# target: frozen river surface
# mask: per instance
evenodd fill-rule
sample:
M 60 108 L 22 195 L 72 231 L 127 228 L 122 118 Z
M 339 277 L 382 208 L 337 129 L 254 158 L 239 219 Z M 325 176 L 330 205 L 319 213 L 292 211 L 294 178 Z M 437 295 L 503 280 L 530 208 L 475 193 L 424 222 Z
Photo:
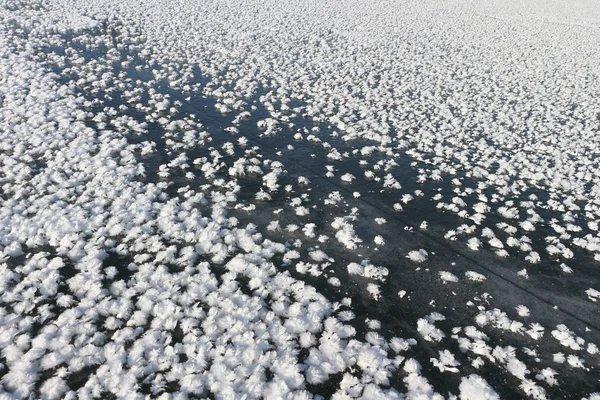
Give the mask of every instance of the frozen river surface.
M 0 399 L 26 398 L 411 399 L 600 399 L 600 10 L 594 1 L 492 1 L 487 3 L 428 1 L 223 1 L 5 0 L 0 7 Z

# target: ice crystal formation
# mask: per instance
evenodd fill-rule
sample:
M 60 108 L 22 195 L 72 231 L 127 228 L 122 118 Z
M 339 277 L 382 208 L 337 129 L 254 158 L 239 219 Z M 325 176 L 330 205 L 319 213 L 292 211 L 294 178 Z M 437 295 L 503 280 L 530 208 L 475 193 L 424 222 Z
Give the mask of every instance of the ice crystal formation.
M 485 2 L 326 0 L 319 1 L 5 0 L 0 4 L 0 399 L 185 398 L 250 399 L 399 399 L 600 398 L 600 232 L 600 9 L 594 1 L 489 1 Z

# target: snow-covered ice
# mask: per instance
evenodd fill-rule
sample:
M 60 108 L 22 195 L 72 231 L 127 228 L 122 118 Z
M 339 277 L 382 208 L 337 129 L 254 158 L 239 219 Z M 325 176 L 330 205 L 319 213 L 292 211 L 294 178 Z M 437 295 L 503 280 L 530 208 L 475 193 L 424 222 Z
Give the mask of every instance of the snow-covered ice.
M 462 1 L 226 1 L 4 0 L 0 5 L 0 398 L 132 398 L 400 399 L 599 398 L 600 352 L 599 264 L 600 260 L 600 8 L 594 1 L 522 0 Z

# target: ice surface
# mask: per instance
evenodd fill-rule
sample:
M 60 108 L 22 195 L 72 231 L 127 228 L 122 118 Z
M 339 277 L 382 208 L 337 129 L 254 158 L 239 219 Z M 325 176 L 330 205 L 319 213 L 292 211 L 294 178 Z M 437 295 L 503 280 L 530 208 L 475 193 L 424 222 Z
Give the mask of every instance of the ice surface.
M 600 191 L 599 8 L 590 0 L 567 5 L 557 1 L 397 1 L 245 2 L 223 1 L 5 0 L 0 6 L 0 398 L 392 398 L 598 398 Z

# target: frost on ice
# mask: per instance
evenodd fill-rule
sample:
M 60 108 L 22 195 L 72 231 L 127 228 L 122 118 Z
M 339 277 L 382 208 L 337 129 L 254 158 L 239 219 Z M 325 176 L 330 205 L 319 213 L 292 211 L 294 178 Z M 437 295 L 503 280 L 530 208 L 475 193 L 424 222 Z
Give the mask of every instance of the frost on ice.
M 598 91 L 598 5 L 588 0 L 565 6 L 557 2 L 451 3 L 434 0 L 422 2 L 226 2 L 209 0 L 185 2 L 90 0 L 5 0 L 0 6 L 0 398 L 374 398 L 444 398 L 446 390 L 464 399 L 497 399 L 497 391 L 516 398 L 551 398 L 565 394 L 594 400 L 598 373 L 598 283 L 594 270 L 600 260 L 600 207 Z

